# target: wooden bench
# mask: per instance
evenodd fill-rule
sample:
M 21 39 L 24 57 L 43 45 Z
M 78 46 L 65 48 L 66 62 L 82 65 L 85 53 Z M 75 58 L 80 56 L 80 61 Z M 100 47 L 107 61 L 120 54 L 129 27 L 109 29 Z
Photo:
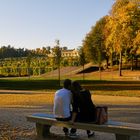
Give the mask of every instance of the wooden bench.
M 37 135 L 39 138 L 46 138 L 50 132 L 49 130 L 51 126 L 56 126 L 63 127 L 74 128 L 86 130 L 90 130 L 88 129 L 95 131 L 111 133 L 114 133 L 116 137 L 116 140 L 130 140 L 130 137 L 133 136 L 140 136 L 140 124 L 126 123 L 123 122 L 109 121 L 105 124 L 104 125 L 100 125 L 91 123 L 81 123 L 77 122 L 73 124 L 69 123 L 71 122 L 57 121 L 52 114 L 32 114 L 34 115 L 27 116 L 27 121 L 34 122 L 36 123 L 36 127 Z

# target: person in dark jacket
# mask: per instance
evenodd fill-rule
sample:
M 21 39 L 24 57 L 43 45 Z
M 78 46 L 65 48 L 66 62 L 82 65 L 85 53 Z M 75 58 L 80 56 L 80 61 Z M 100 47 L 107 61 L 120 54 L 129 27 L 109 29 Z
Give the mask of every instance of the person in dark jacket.
M 89 90 L 82 88 L 80 84 L 76 81 L 72 82 L 72 89 L 73 103 L 72 101 L 73 109 L 73 113 L 75 113 L 75 115 L 72 119 L 72 122 L 76 122 L 75 121 L 88 123 L 89 122 L 95 122 L 95 106 L 92 101 L 90 92 L 89 91 Z M 92 132 L 89 130 L 87 130 L 87 133 L 88 137 L 94 136 L 94 132 Z

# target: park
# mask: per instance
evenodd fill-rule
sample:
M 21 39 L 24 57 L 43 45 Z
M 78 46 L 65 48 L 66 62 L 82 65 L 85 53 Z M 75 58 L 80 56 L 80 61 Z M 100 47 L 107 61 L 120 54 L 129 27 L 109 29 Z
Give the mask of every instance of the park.
M 81 1 L 80 3 L 76 1 L 63 1 L 62 3 L 55 1 L 35 1 L 31 0 L 29 3 L 20 1 L 20 4 L 15 0 L 13 3 L 4 1 L 6 2 L 0 2 L 2 6 L 0 9 L 3 16 L 1 19 L 0 27 L 1 31 L 0 36 L 0 109 L 0 140 L 75 140 L 136 140 L 140 140 L 140 0 L 108 0 L 111 2 L 87 1 Z M 61 121 L 54 117 L 53 110 L 56 91 L 63 88 L 65 79 L 79 82 L 82 87 L 90 91 L 91 95 L 91 102 L 98 106 L 107 108 L 107 115 L 108 120 L 102 124 L 98 124 L 94 122 L 83 122 Z M 63 127 L 73 128 L 77 128 L 77 137 L 73 138 L 69 135 L 65 135 L 63 131 Z M 85 130 L 90 130 L 96 133 L 92 137 L 88 137 Z M 111 8 L 107 15 L 102 10 Z M 74 92 L 71 87 L 72 100 L 74 100 Z M 92 22 L 85 27 L 88 21 Z M 74 48 L 69 44 L 74 43 Z M 82 43 L 76 43 L 78 39 Z M 50 44 L 47 42 L 55 42 Z M 82 38 L 76 38 L 82 36 Z

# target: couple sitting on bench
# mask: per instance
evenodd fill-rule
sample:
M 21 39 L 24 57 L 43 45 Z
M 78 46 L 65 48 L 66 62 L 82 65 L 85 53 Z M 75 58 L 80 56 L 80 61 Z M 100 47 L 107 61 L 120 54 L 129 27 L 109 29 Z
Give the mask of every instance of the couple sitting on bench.
M 93 104 L 89 90 L 83 89 L 77 81 L 72 82 L 70 79 L 66 79 L 63 84 L 63 88 L 57 91 L 56 91 L 54 99 L 54 105 L 53 112 L 56 119 L 60 121 L 70 121 L 71 123 L 78 122 L 95 122 L 95 105 Z M 72 128 L 71 129 L 69 134 L 69 128 L 64 127 L 63 130 L 66 136 L 75 137 L 77 136 L 76 131 L 76 129 Z M 87 134 L 89 138 L 90 137 L 94 136 L 94 132 L 92 132 L 89 130 L 87 130 Z

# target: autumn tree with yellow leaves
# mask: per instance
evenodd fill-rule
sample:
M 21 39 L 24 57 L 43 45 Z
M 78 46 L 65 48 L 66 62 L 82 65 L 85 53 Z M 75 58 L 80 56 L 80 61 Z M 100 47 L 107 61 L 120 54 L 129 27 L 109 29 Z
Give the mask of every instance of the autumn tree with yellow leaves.
M 121 71 L 122 67 L 122 58 L 126 60 L 126 61 L 130 61 L 130 59 L 132 63 L 131 68 L 133 71 L 133 60 L 139 57 L 140 41 L 140 0 L 116 0 L 112 7 L 112 8 L 109 15 L 102 18 L 97 22 L 95 26 L 93 26 L 91 30 L 86 36 L 83 42 L 83 48 L 88 52 L 86 53 L 88 57 L 91 56 L 90 59 L 97 60 L 100 64 L 104 59 L 108 58 L 112 65 L 114 55 L 118 56 L 119 62 L 119 74 L 121 77 L 122 73 Z

